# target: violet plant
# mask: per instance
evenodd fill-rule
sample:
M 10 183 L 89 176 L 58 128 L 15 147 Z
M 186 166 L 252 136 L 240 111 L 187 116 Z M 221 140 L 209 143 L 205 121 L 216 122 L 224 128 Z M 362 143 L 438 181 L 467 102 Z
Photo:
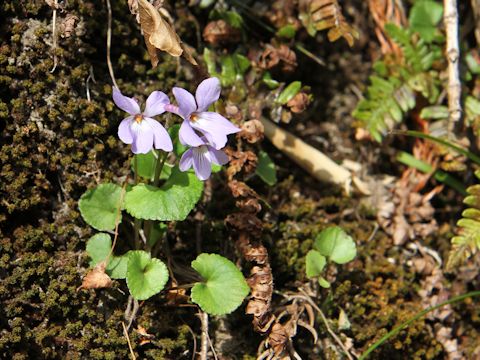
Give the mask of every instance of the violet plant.
M 221 90 L 218 78 L 208 78 L 199 85 L 194 96 L 184 89 L 176 87 L 173 91 L 177 105 L 170 103 L 168 96 L 160 91 L 153 91 L 148 98 L 143 112 L 136 100 L 122 94 L 119 89 L 113 87 L 113 102 L 129 115 L 119 123 L 118 136 L 122 142 L 132 146 L 134 181 L 123 187 L 114 183 L 101 184 L 83 194 L 79 202 L 79 209 L 85 221 L 100 232 L 88 239 L 87 248 L 91 268 L 103 264 L 107 275 L 114 279 L 125 279 L 131 295 L 135 300 L 145 300 L 161 292 L 168 282 L 169 272 L 164 262 L 156 257 L 167 230 L 166 221 L 184 221 L 201 197 L 205 181 L 212 175 L 212 166 L 226 164 L 229 160 L 223 150 L 228 140 L 228 135 L 238 132 L 239 128 L 215 111 L 208 111 L 210 106 L 219 99 Z M 225 314 L 237 309 L 250 290 L 242 274 L 232 262 L 222 256 L 214 254 L 200 254 L 192 263 L 192 267 L 199 273 L 203 280 L 192 285 L 191 300 L 209 314 Z M 130 239 L 130 250 L 120 256 L 112 255 L 113 249 L 111 233 L 125 217 L 124 211 L 134 219 L 123 226 L 133 234 Z M 177 114 L 183 121 L 181 126 L 175 125 L 167 130 L 156 117 L 167 112 Z M 128 241 L 128 231 L 122 231 L 118 241 Z

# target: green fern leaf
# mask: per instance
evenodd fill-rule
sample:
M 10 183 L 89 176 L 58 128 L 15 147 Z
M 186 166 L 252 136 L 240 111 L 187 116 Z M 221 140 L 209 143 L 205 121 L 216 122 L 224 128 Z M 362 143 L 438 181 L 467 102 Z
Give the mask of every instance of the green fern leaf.
M 480 249 L 480 184 L 479 184 L 468 187 L 467 191 L 469 195 L 464 199 L 464 203 L 470 207 L 463 211 L 461 219 L 456 223 L 459 228 L 458 235 L 451 238 L 452 247 L 447 264 L 447 270 L 451 270 L 455 266 L 464 261 Z M 480 180 L 480 171 L 476 171 L 475 175 Z

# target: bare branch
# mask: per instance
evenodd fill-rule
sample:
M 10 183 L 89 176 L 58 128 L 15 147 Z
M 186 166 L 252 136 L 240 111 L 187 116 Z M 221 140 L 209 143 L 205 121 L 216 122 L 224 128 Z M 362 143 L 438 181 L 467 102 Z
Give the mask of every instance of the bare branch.
M 449 127 L 449 132 L 451 135 L 453 130 L 458 124 L 462 117 L 461 96 L 461 86 L 459 72 L 459 61 L 460 55 L 458 35 L 458 21 L 457 0 L 444 0 L 444 23 L 446 30 L 447 45 L 446 48 L 446 55 L 448 63 L 448 89 Z

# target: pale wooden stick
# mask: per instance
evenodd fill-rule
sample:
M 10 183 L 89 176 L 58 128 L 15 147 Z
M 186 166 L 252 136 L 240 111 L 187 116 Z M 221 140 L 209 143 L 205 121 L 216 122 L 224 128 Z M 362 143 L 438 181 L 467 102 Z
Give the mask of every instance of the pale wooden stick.
M 57 54 L 57 28 L 56 30 L 57 14 L 58 0 L 55 0 L 54 3 L 52 21 L 52 35 L 53 41 L 52 45 L 53 59 L 54 62 L 53 67 L 50 71 L 50 74 L 54 72 L 57 66 L 58 61 Z
M 207 313 L 200 310 L 199 309 L 198 317 L 200 318 L 201 322 L 201 346 L 199 356 L 199 360 L 207 360 L 208 346 L 208 315 Z
M 458 21 L 457 0 L 444 0 L 444 23 L 446 30 L 447 45 L 446 48 L 446 54 L 448 62 L 448 89 L 449 127 L 450 135 L 460 120 L 462 115 L 461 98 L 461 87 L 459 71 L 459 59 L 460 55 L 458 35 Z
M 336 163 L 320 151 L 309 145 L 287 131 L 277 126 L 271 121 L 262 116 L 261 121 L 264 126 L 264 132 L 266 137 L 280 150 L 306 171 L 318 180 L 323 182 L 332 183 L 344 187 L 348 192 L 353 181 L 354 183 L 362 193 L 368 193 L 368 187 L 351 173 L 348 169 Z

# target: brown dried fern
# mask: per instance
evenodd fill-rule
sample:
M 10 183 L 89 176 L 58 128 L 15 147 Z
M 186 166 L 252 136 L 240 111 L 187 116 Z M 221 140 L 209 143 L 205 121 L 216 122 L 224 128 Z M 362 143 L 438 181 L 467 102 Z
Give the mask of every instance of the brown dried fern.
M 346 20 L 342 13 L 341 8 L 337 0 L 299 0 L 299 17 L 305 27 L 310 35 L 313 36 L 319 31 L 329 29 L 327 36 L 332 43 L 342 37 L 348 42 L 349 46 L 353 46 L 354 40 L 359 38 L 359 32 L 351 26 Z

